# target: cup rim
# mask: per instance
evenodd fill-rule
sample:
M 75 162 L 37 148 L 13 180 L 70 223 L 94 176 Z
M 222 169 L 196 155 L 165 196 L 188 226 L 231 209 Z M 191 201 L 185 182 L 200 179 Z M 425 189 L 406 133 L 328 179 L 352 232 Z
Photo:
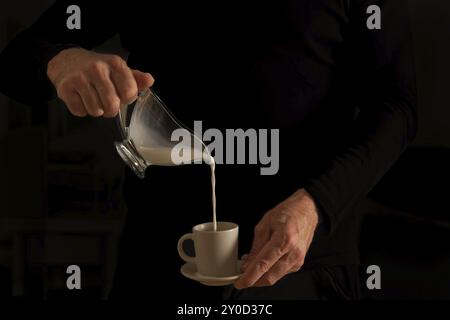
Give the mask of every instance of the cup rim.
M 211 225 L 214 223 L 212 222 L 207 222 L 199 224 L 196 225 L 192 228 L 193 232 L 206 233 L 222 233 L 234 231 L 237 229 L 239 229 L 239 225 L 233 222 L 223 221 L 217 221 L 217 224 L 229 224 L 230 226 L 230 228 L 225 230 L 216 230 L 218 231 L 210 230 L 201 230 L 200 228 L 203 226 L 207 225 Z

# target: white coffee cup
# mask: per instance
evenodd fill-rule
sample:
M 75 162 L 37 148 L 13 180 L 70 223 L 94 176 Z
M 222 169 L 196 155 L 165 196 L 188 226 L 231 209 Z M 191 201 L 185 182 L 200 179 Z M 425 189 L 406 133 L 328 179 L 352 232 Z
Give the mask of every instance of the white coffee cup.
M 193 229 L 193 232 L 182 236 L 178 242 L 178 252 L 181 258 L 187 262 L 195 263 L 197 270 L 200 275 L 212 277 L 227 277 L 236 275 L 238 272 L 237 262 L 238 252 L 238 232 L 239 228 L 237 224 L 229 222 L 217 222 L 217 230 L 214 232 L 213 222 L 196 225 Z M 194 242 L 195 256 L 188 256 L 183 249 L 183 243 L 187 240 L 191 240 Z

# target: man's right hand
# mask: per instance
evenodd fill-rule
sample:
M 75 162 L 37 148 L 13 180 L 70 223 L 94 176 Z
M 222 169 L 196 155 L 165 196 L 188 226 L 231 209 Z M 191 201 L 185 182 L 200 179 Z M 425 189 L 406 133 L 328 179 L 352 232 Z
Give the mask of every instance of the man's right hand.
M 64 101 L 71 113 L 82 118 L 88 114 L 95 117 L 114 117 L 118 112 L 121 104 L 131 103 L 137 96 L 138 92 L 153 85 L 154 79 L 150 74 L 129 68 L 123 59 L 115 55 L 101 54 L 78 48 L 70 48 L 62 51 L 50 60 L 47 67 L 47 76 L 55 87 L 59 98 Z

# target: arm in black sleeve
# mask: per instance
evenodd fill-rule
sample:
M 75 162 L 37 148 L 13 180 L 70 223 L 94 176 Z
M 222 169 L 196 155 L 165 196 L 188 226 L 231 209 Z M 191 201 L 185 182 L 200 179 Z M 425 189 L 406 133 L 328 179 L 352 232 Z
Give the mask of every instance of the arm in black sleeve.
M 332 158 L 319 176 L 312 178 L 306 185 L 306 189 L 315 199 L 321 211 L 322 218 L 331 231 L 354 204 L 369 192 L 388 170 L 415 136 L 417 127 L 415 77 L 412 45 L 407 0 L 375 1 L 357 0 L 350 3 L 356 52 L 363 64 L 357 67 L 362 70 L 362 77 L 358 81 L 365 84 L 357 102 L 360 110 L 353 129 L 351 141 L 347 141 L 347 146 Z M 367 7 L 372 4 L 377 4 L 381 9 L 381 30 L 370 30 L 366 27 Z
M 117 31 L 117 17 L 114 8 L 115 2 L 79 0 L 62 0 L 56 2 L 29 28 L 18 34 L 6 47 L 0 55 L 0 90 L 5 94 L 18 101 L 29 104 L 46 102 L 55 96 L 54 89 L 46 75 L 48 62 L 61 50 L 72 47 L 81 47 L 89 49 L 100 44 L 113 36 Z M 66 9 L 71 5 L 78 5 L 81 10 L 81 29 L 69 30 L 66 25 L 67 19 L 70 15 Z

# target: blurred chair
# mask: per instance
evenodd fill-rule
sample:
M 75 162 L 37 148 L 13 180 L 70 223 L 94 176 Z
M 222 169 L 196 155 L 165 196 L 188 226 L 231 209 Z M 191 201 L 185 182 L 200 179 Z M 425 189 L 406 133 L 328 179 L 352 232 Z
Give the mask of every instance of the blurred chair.
M 97 162 L 88 154 L 66 154 L 59 158 L 48 152 L 46 130 L 43 126 L 10 130 L 5 139 L 5 166 L 8 170 L 7 175 L 7 185 L 8 197 L 7 210 L 1 214 L 0 264 L 11 273 L 11 291 L 13 296 L 25 296 L 36 295 L 42 297 L 54 296 L 54 292 L 68 292 L 65 281 L 67 277 L 65 273 L 67 266 L 75 264 L 82 268 L 82 288 L 80 296 L 102 298 L 106 297 L 112 280 L 116 257 L 117 242 L 121 232 L 124 209 L 120 202 L 121 185 L 119 177 L 108 177 L 104 179 L 93 168 L 92 163 Z M 53 203 L 49 206 L 49 197 Z

